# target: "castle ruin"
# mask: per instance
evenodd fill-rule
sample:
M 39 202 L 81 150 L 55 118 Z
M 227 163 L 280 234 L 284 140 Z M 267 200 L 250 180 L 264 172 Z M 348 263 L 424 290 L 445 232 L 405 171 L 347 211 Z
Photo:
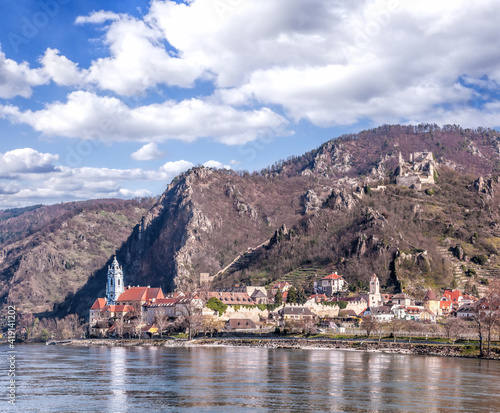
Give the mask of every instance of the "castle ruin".
M 405 162 L 400 151 L 398 166 L 395 171 L 396 183 L 399 186 L 405 186 L 412 189 L 422 190 L 422 184 L 434 184 L 435 163 L 432 152 L 415 152 L 410 154 L 409 162 Z

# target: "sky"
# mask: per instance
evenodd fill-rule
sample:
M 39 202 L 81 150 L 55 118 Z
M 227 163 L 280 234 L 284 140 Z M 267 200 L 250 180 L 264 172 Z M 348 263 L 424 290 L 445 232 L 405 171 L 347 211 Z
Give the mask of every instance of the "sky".
M 256 171 L 290 156 L 302 154 L 335 137 L 386 124 L 436 123 L 497 128 L 500 124 L 500 38 L 498 34 L 500 2 L 493 0 L 418 0 L 224 0 L 150 1 L 110 0 L 106 1 L 44 0 L 18 2 L 2 0 L 0 18 L 0 209 L 96 198 L 129 198 L 160 195 L 175 176 L 196 165 Z

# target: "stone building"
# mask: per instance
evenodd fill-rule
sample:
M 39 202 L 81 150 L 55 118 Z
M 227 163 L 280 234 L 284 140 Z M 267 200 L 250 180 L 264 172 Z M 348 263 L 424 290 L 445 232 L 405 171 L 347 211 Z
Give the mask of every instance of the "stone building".
M 398 166 L 395 171 L 396 183 L 399 186 L 405 186 L 410 188 L 419 190 L 422 189 L 422 184 L 434 184 L 435 163 L 432 152 L 419 152 L 411 153 L 409 162 L 405 162 L 400 151 Z

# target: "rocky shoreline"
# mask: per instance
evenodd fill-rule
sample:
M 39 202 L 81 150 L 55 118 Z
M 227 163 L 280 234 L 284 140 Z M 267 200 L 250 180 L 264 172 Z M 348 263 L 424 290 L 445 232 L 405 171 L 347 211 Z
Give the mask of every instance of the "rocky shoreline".
M 399 354 L 424 355 L 434 356 L 476 358 L 478 357 L 478 350 L 476 345 L 459 345 L 445 344 L 386 342 L 370 341 L 357 341 L 326 339 L 308 339 L 238 338 L 203 338 L 190 340 L 154 339 L 81 339 L 62 342 L 56 342 L 52 344 L 86 347 L 104 346 L 111 347 L 153 346 L 174 347 L 222 346 L 227 347 L 250 347 L 280 349 L 320 349 L 366 351 Z M 500 360 L 500 349 L 493 346 L 489 359 Z

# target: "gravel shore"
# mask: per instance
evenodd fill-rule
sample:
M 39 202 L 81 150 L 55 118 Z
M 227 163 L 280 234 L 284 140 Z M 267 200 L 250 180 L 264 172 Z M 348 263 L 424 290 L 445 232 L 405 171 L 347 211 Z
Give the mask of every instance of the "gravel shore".
M 322 349 L 368 351 L 401 354 L 428 355 L 436 356 L 478 358 L 476 346 L 443 344 L 413 343 L 367 341 L 357 341 L 325 339 L 263 338 L 199 338 L 194 340 L 168 339 L 83 339 L 67 341 L 53 344 L 85 347 L 104 346 L 112 347 L 151 346 L 178 347 L 219 346 L 244 347 L 254 347 L 280 349 Z M 500 359 L 500 349 L 494 347 L 491 351 L 491 359 Z

